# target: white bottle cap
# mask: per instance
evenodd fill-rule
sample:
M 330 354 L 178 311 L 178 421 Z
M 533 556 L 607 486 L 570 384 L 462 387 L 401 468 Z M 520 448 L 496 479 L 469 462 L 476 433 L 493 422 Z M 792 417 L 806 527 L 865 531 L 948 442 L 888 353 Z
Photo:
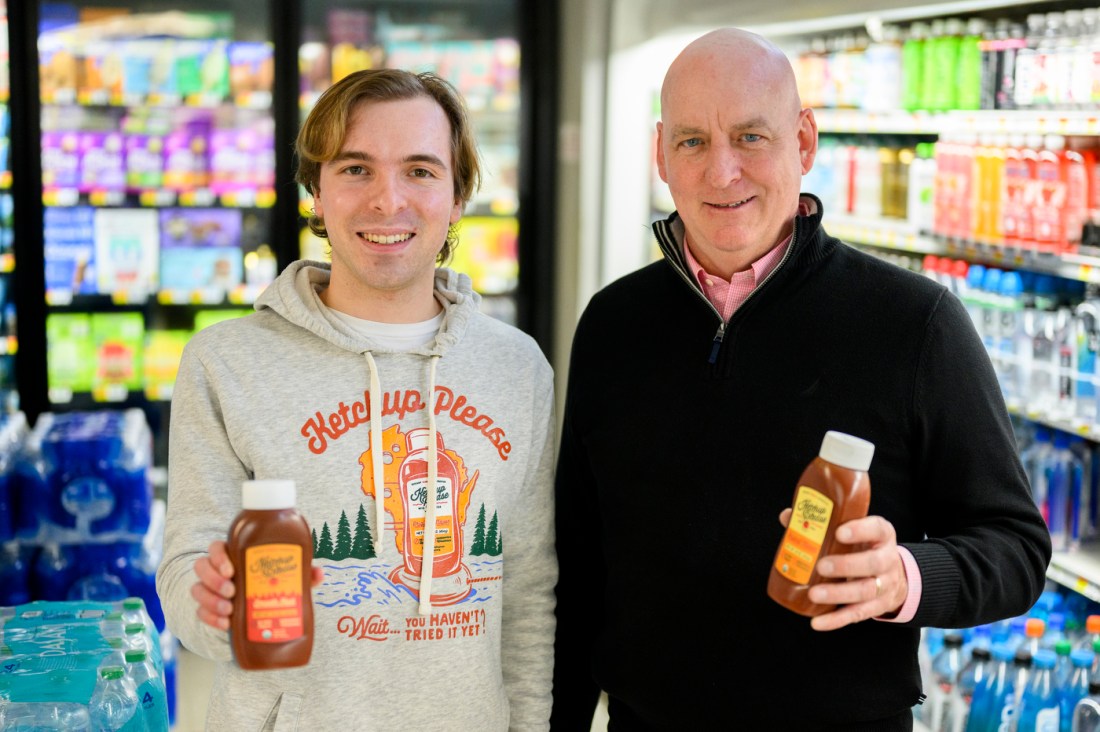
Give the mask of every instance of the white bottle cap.
M 826 461 L 848 469 L 865 472 L 869 469 L 873 456 L 875 447 L 873 443 L 848 434 L 836 431 L 828 431 L 825 435 L 818 455 Z
M 242 508 L 246 510 L 276 510 L 296 507 L 296 486 L 294 480 L 276 479 L 245 480 L 242 485 Z

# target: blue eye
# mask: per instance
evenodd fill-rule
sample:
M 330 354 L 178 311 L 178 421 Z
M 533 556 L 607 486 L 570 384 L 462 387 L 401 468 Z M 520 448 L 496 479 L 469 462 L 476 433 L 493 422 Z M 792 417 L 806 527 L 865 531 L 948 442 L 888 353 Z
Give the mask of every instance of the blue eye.
M 743 138 L 746 142 L 754 142 L 758 141 L 763 138 L 757 134 L 750 133 L 744 135 Z
M 681 145 L 691 148 L 695 147 L 703 143 L 700 138 L 688 138 L 681 142 Z

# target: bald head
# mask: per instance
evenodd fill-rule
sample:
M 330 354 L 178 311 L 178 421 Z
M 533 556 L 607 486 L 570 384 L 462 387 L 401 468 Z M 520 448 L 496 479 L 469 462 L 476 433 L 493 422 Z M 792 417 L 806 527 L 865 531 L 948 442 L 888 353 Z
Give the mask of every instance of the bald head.
M 676 89 L 692 80 L 709 79 L 719 84 L 723 82 L 747 86 L 759 94 L 766 94 L 795 114 L 801 108 L 795 76 L 789 60 L 781 50 L 759 35 L 736 28 L 722 28 L 703 35 L 688 45 L 671 64 L 666 74 L 661 91 L 662 110 L 668 106 Z

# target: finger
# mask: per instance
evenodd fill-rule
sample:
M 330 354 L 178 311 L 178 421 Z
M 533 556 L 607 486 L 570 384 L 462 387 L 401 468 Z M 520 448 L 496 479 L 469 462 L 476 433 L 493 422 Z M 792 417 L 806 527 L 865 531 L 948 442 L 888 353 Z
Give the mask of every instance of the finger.
M 213 567 L 225 578 L 232 578 L 234 574 L 234 568 L 228 554 L 226 541 L 216 540 L 209 545 L 208 554 Z
M 780 513 L 779 517 L 779 521 L 785 529 L 789 524 L 790 518 L 792 514 L 792 508 L 786 508 Z
M 217 629 L 224 630 L 229 629 L 229 617 L 232 612 L 232 603 L 217 593 L 212 592 L 201 583 L 195 583 L 191 589 L 191 594 L 198 603 L 197 615 L 201 621 Z
M 866 577 L 843 582 L 831 582 L 821 583 L 811 587 L 808 593 L 808 597 L 812 602 L 823 605 L 845 605 L 873 601 L 882 597 L 886 590 L 886 580 L 878 577 Z
M 235 593 L 235 586 L 231 579 L 227 579 L 224 574 L 218 571 L 208 557 L 203 557 L 195 561 L 194 570 L 203 586 L 213 593 L 220 595 L 225 598 L 232 598 Z
M 886 611 L 881 600 L 840 606 L 834 611 L 817 616 L 811 620 L 811 627 L 818 631 L 831 631 L 881 615 Z
M 844 544 L 856 544 L 863 543 L 875 545 L 896 541 L 896 533 L 892 524 L 880 516 L 868 516 L 863 518 L 851 520 L 839 526 L 835 533 L 836 540 Z
M 820 559 L 816 565 L 816 571 L 821 577 L 850 579 L 882 576 L 892 571 L 900 562 L 896 544 L 887 544 L 870 549 L 849 554 L 831 554 Z

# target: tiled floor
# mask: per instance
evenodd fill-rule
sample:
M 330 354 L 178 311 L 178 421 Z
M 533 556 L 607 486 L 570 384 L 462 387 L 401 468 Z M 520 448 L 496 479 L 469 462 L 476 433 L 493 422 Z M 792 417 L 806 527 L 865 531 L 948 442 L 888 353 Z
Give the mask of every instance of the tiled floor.
M 178 660 L 177 693 L 177 714 L 174 732 L 203 732 L 208 699 L 212 685 L 213 663 L 181 648 Z M 593 720 L 592 732 L 605 732 L 607 721 L 605 699 L 601 698 L 601 703 Z

